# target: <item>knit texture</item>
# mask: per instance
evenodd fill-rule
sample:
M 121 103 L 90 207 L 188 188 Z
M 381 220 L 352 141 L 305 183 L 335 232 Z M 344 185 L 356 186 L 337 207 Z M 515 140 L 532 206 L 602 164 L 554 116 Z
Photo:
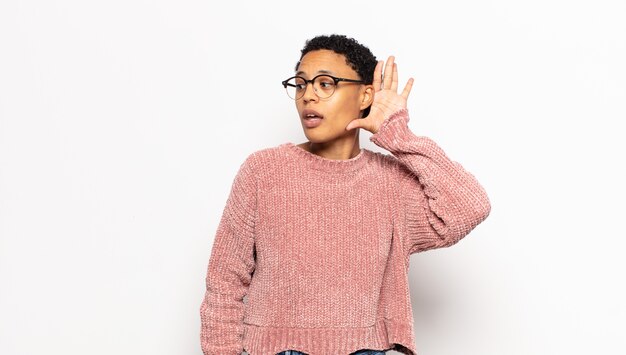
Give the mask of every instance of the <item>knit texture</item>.
M 358 156 L 345 160 L 332 160 L 311 153 L 290 142 L 253 152 L 245 159 L 235 177 L 213 243 L 206 276 L 206 292 L 200 307 L 201 321 L 200 344 L 205 355 L 240 355 L 244 349 L 251 355 L 272 355 L 288 349 L 298 350 L 311 355 L 345 355 L 360 349 L 394 349 L 409 355 L 417 355 L 408 277 L 410 254 L 454 245 L 488 216 L 491 208 L 487 194 L 477 180 L 458 163 L 449 159 L 441 148 L 430 138 L 413 134 L 408 126 L 408 110 L 402 109 L 387 118 L 370 140 L 392 154 L 384 154 L 362 148 Z

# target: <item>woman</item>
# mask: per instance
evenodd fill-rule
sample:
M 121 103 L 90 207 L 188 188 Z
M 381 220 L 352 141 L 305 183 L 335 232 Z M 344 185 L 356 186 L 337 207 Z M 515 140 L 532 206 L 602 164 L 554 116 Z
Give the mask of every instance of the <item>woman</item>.
M 290 142 L 257 151 L 247 157 L 236 175 L 214 240 L 206 277 L 206 293 L 201 305 L 201 344 L 205 355 L 240 355 L 243 349 L 252 355 L 348 355 L 381 354 L 391 349 L 410 355 L 416 354 L 408 279 L 409 259 L 411 254 L 455 244 L 488 216 L 491 206 L 485 191 L 475 178 L 458 163 L 450 160 L 439 146 L 427 137 L 414 135 L 408 127 L 409 118 L 406 104 L 413 82 L 411 78 L 398 94 L 398 72 L 392 56 L 380 63 L 366 47 L 345 35 L 317 36 L 305 43 L 295 75 L 282 83 L 295 103 L 308 142 L 296 144 Z M 384 154 L 359 148 L 359 128 L 372 132 L 371 141 L 393 154 Z

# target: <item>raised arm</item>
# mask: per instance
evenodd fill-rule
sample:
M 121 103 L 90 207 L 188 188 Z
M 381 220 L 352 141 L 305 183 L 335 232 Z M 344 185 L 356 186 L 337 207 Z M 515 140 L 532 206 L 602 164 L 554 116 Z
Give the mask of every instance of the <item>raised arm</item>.
M 398 191 L 398 207 L 401 214 L 405 217 L 407 236 L 404 242 L 405 253 L 410 254 L 437 248 L 445 247 L 455 244 L 488 216 L 491 208 L 489 199 L 484 189 L 472 174 L 468 172 L 457 162 L 450 160 L 441 148 L 430 138 L 413 134 L 408 127 L 409 116 L 407 109 L 402 109 L 393 114 L 384 121 L 378 132 L 370 137 L 371 141 L 391 152 L 399 160 L 400 179 Z
M 246 294 L 255 268 L 254 251 L 254 231 L 256 215 L 256 187 L 251 156 L 249 156 L 240 167 L 232 185 L 215 237 L 207 269 L 206 284 L 206 292 L 200 307 L 201 323 L 200 337 L 202 350 L 205 355 L 240 355 L 242 351 L 244 305 L 243 298 Z
M 407 100 L 413 84 L 413 78 L 409 79 L 402 92 L 398 95 L 398 72 L 394 57 L 390 56 L 385 65 L 384 76 L 382 72 L 384 62 L 380 61 L 374 70 L 373 83 L 375 94 L 368 117 L 355 119 L 349 123 L 346 129 L 363 128 L 373 133 L 370 140 L 393 154 L 401 164 L 398 164 L 400 179 L 397 195 L 399 212 L 405 217 L 407 236 L 404 240 L 405 253 L 410 254 L 435 248 L 449 246 L 456 243 L 489 215 L 491 207 L 486 192 L 473 175 L 466 171 L 460 164 L 449 159 L 441 148 L 430 138 L 413 134 L 408 126 Z

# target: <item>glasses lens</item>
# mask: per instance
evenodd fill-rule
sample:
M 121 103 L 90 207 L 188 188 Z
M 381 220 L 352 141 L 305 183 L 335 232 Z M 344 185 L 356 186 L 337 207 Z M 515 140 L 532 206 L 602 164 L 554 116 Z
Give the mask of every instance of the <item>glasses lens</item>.
M 306 88 L 307 83 L 301 78 L 295 77 L 297 78 L 292 78 L 287 81 L 286 90 L 289 97 L 295 100 L 300 98 L 303 95 Z
M 330 97 L 334 93 L 336 86 L 334 79 L 331 76 L 322 75 L 317 77 L 313 83 L 314 92 L 318 97 L 323 99 Z M 295 77 L 290 79 L 286 82 L 286 90 L 289 97 L 295 100 L 297 100 L 304 96 L 304 94 L 307 89 L 307 82 L 303 78 L 299 77 Z
M 336 84 L 333 78 L 329 76 L 322 75 L 316 78 L 314 85 L 315 91 L 318 97 L 323 98 L 327 98 L 331 96 L 334 92 Z

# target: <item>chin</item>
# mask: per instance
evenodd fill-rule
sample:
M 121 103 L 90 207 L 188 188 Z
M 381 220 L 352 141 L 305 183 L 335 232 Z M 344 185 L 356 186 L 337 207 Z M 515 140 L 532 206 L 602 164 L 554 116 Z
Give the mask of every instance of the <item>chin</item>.
M 331 137 L 329 134 L 312 132 L 310 130 L 306 129 L 305 128 L 304 132 L 307 139 L 309 141 L 312 143 L 323 143 L 329 141 Z
M 335 133 L 327 132 L 314 132 L 305 129 L 304 133 L 306 137 L 309 142 L 319 144 L 323 143 L 327 143 L 338 139 L 344 136 L 349 136 L 355 133 L 351 131 L 339 132 L 333 132 Z

